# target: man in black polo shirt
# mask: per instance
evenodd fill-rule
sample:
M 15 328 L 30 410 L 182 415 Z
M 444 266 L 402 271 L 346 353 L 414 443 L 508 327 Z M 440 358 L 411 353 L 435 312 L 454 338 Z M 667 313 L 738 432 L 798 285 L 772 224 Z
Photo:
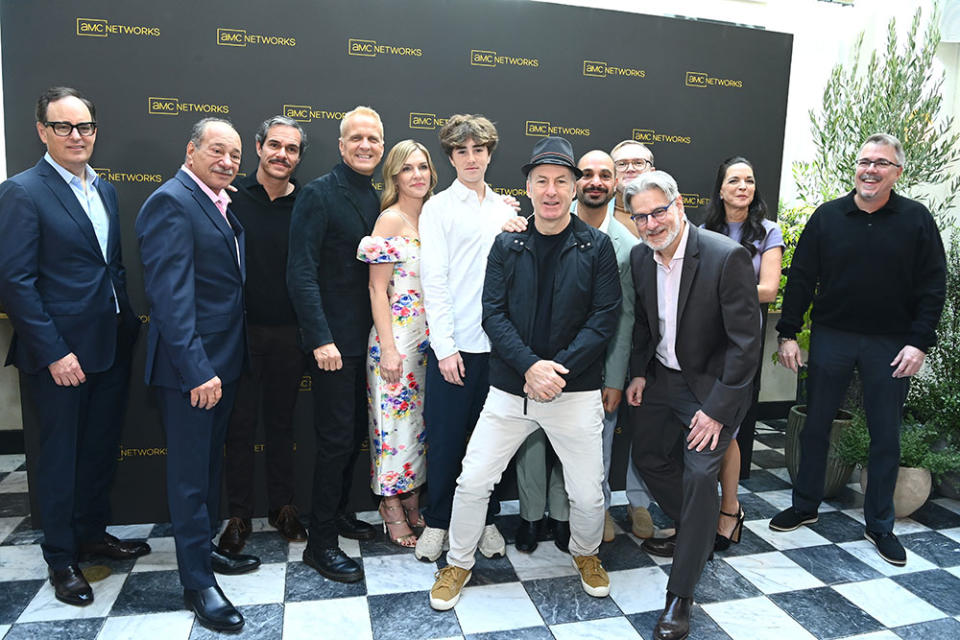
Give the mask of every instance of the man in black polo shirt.
M 293 413 L 305 360 L 298 343 L 296 317 L 287 292 L 285 277 L 291 214 L 299 189 L 292 175 L 299 163 L 306 144 L 306 136 L 297 121 L 278 115 L 265 120 L 256 131 L 256 150 L 260 160 L 256 173 L 236 181 L 231 208 L 247 232 L 246 254 L 247 270 L 245 289 L 250 367 L 241 377 L 226 440 L 226 482 L 229 506 L 229 521 L 219 541 L 220 548 L 230 553 L 240 553 L 250 532 L 254 504 L 254 443 L 262 399 L 265 433 L 268 500 L 268 521 L 289 541 L 306 541 L 306 531 L 298 518 L 294 500 L 293 448 Z
M 813 301 L 808 383 L 809 399 L 806 424 L 800 437 L 802 455 L 793 492 L 793 505 L 770 520 L 770 529 L 787 532 L 816 521 L 823 490 L 830 427 L 856 365 L 863 381 L 864 404 L 871 441 L 868 484 L 864 503 L 865 537 L 873 543 L 884 560 L 898 566 L 906 565 L 906 553 L 894 534 L 893 493 L 899 466 L 899 431 L 910 378 L 920 369 L 927 350 L 935 344 L 937 327 L 945 298 L 945 257 L 941 238 L 932 216 L 923 204 L 895 194 L 893 187 L 903 170 L 904 154 L 901 143 L 889 134 L 875 134 L 866 140 L 856 160 L 854 192 L 820 206 L 809 219 L 795 251 L 784 296 L 782 319 L 777 323 L 780 362 L 795 371 L 803 364 L 795 336 L 802 326 L 804 312 Z

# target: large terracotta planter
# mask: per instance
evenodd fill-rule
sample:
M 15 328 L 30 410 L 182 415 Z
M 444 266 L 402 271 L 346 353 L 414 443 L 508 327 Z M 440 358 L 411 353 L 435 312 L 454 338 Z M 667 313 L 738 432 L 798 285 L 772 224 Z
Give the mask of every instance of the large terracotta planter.
M 930 471 L 926 469 L 900 466 L 893 498 L 896 518 L 904 518 L 909 516 L 923 505 L 927 500 L 930 494 L 932 486 L 932 480 Z M 860 483 L 861 489 L 866 493 L 867 479 L 867 468 L 861 470 Z
M 842 430 L 850 425 L 853 415 L 841 409 L 832 423 L 830 435 L 830 444 L 828 449 L 824 487 L 824 498 L 835 497 L 848 482 L 855 465 L 844 463 L 836 454 L 836 443 Z M 786 465 L 791 481 L 795 483 L 801 455 L 799 438 L 806 422 L 806 405 L 796 405 L 790 408 L 787 421 L 785 448 L 785 457 Z

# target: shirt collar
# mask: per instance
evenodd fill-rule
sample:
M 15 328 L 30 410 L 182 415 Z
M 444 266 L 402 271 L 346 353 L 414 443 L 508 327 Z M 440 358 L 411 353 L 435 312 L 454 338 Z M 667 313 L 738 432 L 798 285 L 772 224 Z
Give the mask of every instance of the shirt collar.
M 450 188 L 460 201 L 466 201 L 469 196 L 476 197 L 476 193 L 464 184 L 458 179 L 455 178 Z M 486 185 L 483 201 L 482 199 L 481 202 L 490 198 L 493 191 L 489 184 Z
M 53 159 L 47 151 L 43 157 L 56 171 L 68 185 L 75 182 L 80 183 L 80 178 L 62 166 Z M 89 165 L 85 165 L 85 178 L 91 185 L 96 186 L 99 179 L 98 175 Z
M 901 211 L 900 205 L 902 198 L 892 189 L 888 200 L 882 207 L 873 213 L 895 213 Z M 841 200 L 843 203 L 843 211 L 848 214 L 862 213 L 862 211 L 857 205 L 854 197 L 856 192 L 855 190 L 851 190 L 847 195 L 842 197 Z
M 200 188 L 210 199 L 215 204 L 221 200 L 225 203 L 229 204 L 231 202 L 231 198 L 225 189 L 221 189 L 219 193 L 214 192 L 211 188 L 204 183 L 184 164 L 180 167 L 185 173 L 193 179 Z
M 657 251 L 653 251 L 653 259 L 658 265 L 663 266 L 668 269 L 672 268 L 674 262 L 681 261 L 684 257 L 690 230 L 690 222 L 684 218 L 684 228 L 681 233 L 680 240 L 669 265 L 665 265 L 660 255 Z

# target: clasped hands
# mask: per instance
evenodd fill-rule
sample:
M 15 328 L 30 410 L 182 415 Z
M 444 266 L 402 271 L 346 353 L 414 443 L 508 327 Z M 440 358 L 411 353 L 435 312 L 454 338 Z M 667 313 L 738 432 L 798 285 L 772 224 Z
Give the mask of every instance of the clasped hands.
M 539 360 L 529 367 L 524 375 L 525 381 L 523 390 L 527 397 L 537 402 L 549 402 L 559 397 L 566 383 L 561 374 L 569 373 L 568 369 L 559 363 L 549 360 Z

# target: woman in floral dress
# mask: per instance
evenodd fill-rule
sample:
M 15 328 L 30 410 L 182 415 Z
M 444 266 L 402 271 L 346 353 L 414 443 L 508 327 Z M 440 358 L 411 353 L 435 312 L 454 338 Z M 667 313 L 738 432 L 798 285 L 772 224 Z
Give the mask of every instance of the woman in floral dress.
M 383 167 L 384 183 L 380 216 L 371 235 L 360 241 L 357 258 L 370 264 L 369 288 L 374 322 L 369 341 L 367 369 L 372 490 L 382 497 L 379 509 L 389 540 L 402 547 L 413 547 L 417 543 L 413 527 L 422 526 L 418 506 L 417 489 L 425 480 L 426 449 L 423 416 L 424 382 L 428 343 L 428 335 L 420 282 L 420 246 L 418 224 L 422 204 L 429 198 L 438 180 L 427 148 L 412 140 L 405 140 L 396 144 L 389 153 Z

